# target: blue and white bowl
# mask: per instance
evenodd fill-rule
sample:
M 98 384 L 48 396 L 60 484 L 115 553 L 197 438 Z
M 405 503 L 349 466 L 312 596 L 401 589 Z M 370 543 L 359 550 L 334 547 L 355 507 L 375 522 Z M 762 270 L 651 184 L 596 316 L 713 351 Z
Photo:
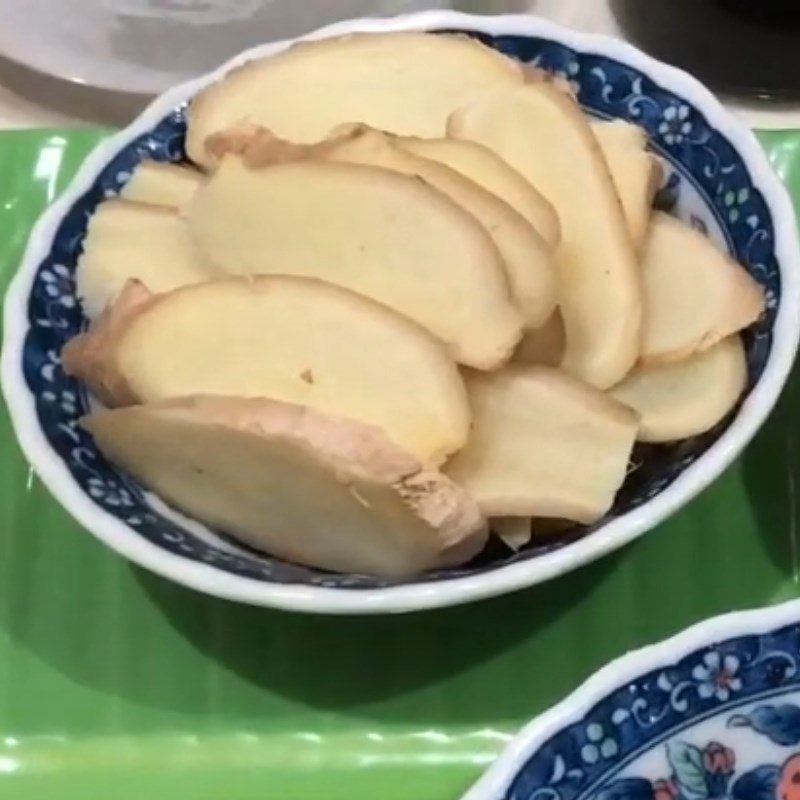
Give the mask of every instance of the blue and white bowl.
M 610 663 L 567 699 L 525 727 L 464 800 L 796 800 L 800 794 L 800 603 L 795 601 L 768 610 L 731 614 L 704 622 L 666 642 L 636 652 Z
M 177 161 L 184 157 L 185 103 L 201 88 L 243 61 L 281 51 L 289 42 L 264 46 L 241 55 L 215 73 L 170 91 L 154 102 L 129 128 L 96 148 L 64 195 L 35 226 L 22 266 L 6 298 L 2 382 L 17 435 L 29 460 L 55 497 L 92 533 L 126 557 L 168 578 L 208 593 L 255 604 L 326 613 L 402 611 L 461 603 L 535 584 L 597 558 L 645 532 L 689 501 L 724 470 L 758 429 L 776 401 L 792 363 L 798 339 L 798 285 L 800 257 L 791 202 L 752 134 L 721 108 L 712 95 L 690 76 L 657 62 L 621 41 L 576 33 L 529 16 L 476 17 L 447 12 L 431 12 L 388 20 L 361 20 L 335 25 L 312 34 L 311 39 L 357 31 L 416 30 L 455 31 L 469 34 L 521 61 L 559 73 L 573 84 L 584 107 L 599 117 L 621 117 L 645 126 L 666 170 L 658 204 L 703 230 L 742 262 L 766 289 L 767 312 L 746 337 L 749 383 L 746 397 L 734 415 L 711 433 L 673 446 L 643 448 L 637 455 L 638 465 L 610 514 L 589 532 L 573 531 L 553 545 L 532 547 L 514 555 L 498 546 L 463 568 L 439 571 L 397 586 L 359 575 L 336 575 L 294 565 L 245 549 L 172 511 L 103 459 L 77 421 L 87 408 L 86 392 L 62 371 L 58 355 L 64 343 L 86 324 L 74 294 L 74 271 L 89 217 L 99 202 L 119 191 L 141 158 Z

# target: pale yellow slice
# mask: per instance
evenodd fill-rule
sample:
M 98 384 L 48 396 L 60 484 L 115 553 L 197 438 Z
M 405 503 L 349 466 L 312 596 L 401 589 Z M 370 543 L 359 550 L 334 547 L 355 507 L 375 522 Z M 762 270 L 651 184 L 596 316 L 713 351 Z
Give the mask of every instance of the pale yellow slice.
M 105 386 L 123 387 L 119 402 L 149 402 L 197 394 L 271 398 L 305 405 L 323 412 L 381 427 L 395 443 L 426 463 L 438 463 L 465 443 L 471 416 L 462 379 L 441 343 L 410 320 L 363 296 L 317 280 L 283 276 L 258 276 L 217 281 L 184 288 L 143 303 L 138 313 L 128 313 L 123 325 L 106 324 L 88 332 L 72 348 L 69 370 L 93 386 L 98 363 L 104 365 Z M 92 360 L 80 357 L 81 352 L 96 353 Z M 111 370 L 118 374 L 110 382 L 107 377 Z
M 140 400 L 132 392 L 128 384 L 117 368 L 115 357 L 117 346 L 132 320 L 158 298 L 140 281 L 133 279 L 127 282 L 120 293 L 92 323 L 89 330 L 69 340 L 61 350 L 61 361 L 66 374 L 75 376 L 86 382 L 91 392 L 104 404 L 112 407 L 133 404 Z
M 636 414 L 621 403 L 555 369 L 540 367 L 509 367 L 491 374 L 472 374 L 467 381 L 474 420 L 468 443 L 447 465 L 446 473 L 474 496 L 485 516 L 511 516 L 558 517 L 584 523 L 595 522 L 610 509 L 617 491 L 624 481 L 638 426 Z
M 282 273 L 315 277 L 349 288 L 387 305 L 414 320 L 444 341 L 459 362 L 480 368 L 492 368 L 507 359 L 520 337 L 524 319 L 513 301 L 504 264 L 490 236 L 471 214 L 418 178 L 380 168 L 350 164 L 309 161 L 281 164 L 267 168 L 248 168 L 238 157 L 228 156 L 203 188 L 199 190 L 187 211 L 190 227 L 202 251 L 222 270 L 232 274 Z
M 618 195 L 622 205 L 632 242 L 637 252 L 641 249 L 647 234 L 654 196 L 659 184 L 661 173 L 660 163 L 655 156 L 647 152 L 647 134 L 641 127 L 623 120 L 616 120 L 608 122 L 592 121 L 592 129 L 599 143 L 608 166 Z
M 539 327 L 554 312 L 556 297 L 556 276 L 551 249 L 533 227 L 507 203 L 460 173 L 436 161 L 420 157 L 397 146 L 398 138 L 362 125 L 349 126 L 318 145 L 288 146 L 265 131 L 255 135 L 253 145 L 242 155 L 248 166 L 258 168 L 289 160 L 317 160 L 373 166 L 420 178 L 469 213 L 480 223 L 494 243 L 505 265 L 512 293 L 524 316 L 527 327 Z
M 705 350 L 721 340 L 755 322 L 764 309 L 764 294 L 758 283 L 739 265 L 701 233 L 685 223 L 659 212 L 653 215 L 643 255 L 642 269 L 645 303 L 644 327 L 641 359 L 643 364 L 660 364 L 683 359 L 695 352 Z
M 596 119 L 590 119 L 590 125 L 602 148 L 604 155 L 610 150 L 618 150 L 641 151 L 646 149 L 648 138 L 647 131 L 640 126 L 623 119 L 602 120 Z
M 561 222 L 562 240 L 558 253 L 559 269 L 559 304 L 566 331 L 566 345 L 563 368 L 598 388 L 609 388 L 624 377 L 639 357 L 641 326 L 641 291 L 638 266 L 620 202 L 595 136 L 575 100 L 549 81 L 533 81 L 523 86 L 500 89 L 451 115 L 448 131 L 452 137 L 476 141 L 492 149 L 534 185 L 554 206 Z
M 359 34 L 296 45 L 277 55 L 254 61 L 228 73 L 221 81 L 203 90 L 191 103 L 188 115 L 187 150 L 192 161 L 207 167 L 215 164 L 215 156 L 206 146 L 208 137 L 242 123 L 262 125 L 281 138 L 308 144 L 322 139 L 339 123 L 362 122 L 383 130 L 412 136 L 443 136 L 448 113 L 479 95 L 505 85 L 519 84 L 523 79 L 522 68 L 512 60 L 468 37 L 411 33 Z
M 186 165 L 159 162 L 151 160 L 144 160 L 136 167 L 120 193 L 123 199 L 134 202 L 153 204 L 176 209 L 180 209 L 188 203 L 204 180 L 204 176 L 197 170 Z
M 129 279 L 140 279 L 153 291 L 161 292 L 213 278 L 217 272 L 197 248 L 185 222 L 175 210 L 120 200 L 109 200 L 100 204 L 91 218 L 76 272 L 76 292 L 88 317 L 95 317 L 117 296 Z
M 532 519 L 529 517 L 498 517 L 490 520 L 491 532 L 501 539 L 506 546 L 514 551 L 518 551 L 525 547 L 532 540 Z
M 94 413 L 82 421 L 104 454 L 168 502 L 202 522 L 233 535 L 253 547 L 294 562 L 328 570 L 375 575 L 397 579 L 410 577 L 430 568 L 461 563 L 483 549 L 487 528 L 473 500 L 441 473 L 425 469 L 378 430 L 346 419 L 332 418 L 299 406 L 261 399 L 200 397 Z
M 733 409 L 744 391 L 747 380 L 747 365 L 743 346 L 738 336 L 730 336 L 704 351 L 678 362 L 657 366 L 637 368 L 620 384 L 612 389 L 611 393 L 616 399 L 634 409 L 640 416 L 640 430 L 637 438 L 646 442 L 667 442 L 690 437 L 709 431 Z
M 505 161 L 488 148 L 475 142 L 445 138 L 427 139 L 416 137 L 399 137 L 398 142 L 402 148 L 418 156 L 436 161 L 460 173 L 502 199 L 523 216 L 553 249 L 560 242 L 560 224 L 554 208 L 532 184 Z
M 550 247 L 531 224 L 509 204 L 468 177 L 444 164 L 396 146 L 402 140 L 368 128 L 360 127 L 343 136 L 327 157 L 332 160 L 378 166 L 417 176 L 447 196 L 477 219 L 491 237 L 505 264 L 513 296 L 522 310 L 527 328 L 538 328 L 554 313 L 556 299 L 556 275 L 553 255 Z

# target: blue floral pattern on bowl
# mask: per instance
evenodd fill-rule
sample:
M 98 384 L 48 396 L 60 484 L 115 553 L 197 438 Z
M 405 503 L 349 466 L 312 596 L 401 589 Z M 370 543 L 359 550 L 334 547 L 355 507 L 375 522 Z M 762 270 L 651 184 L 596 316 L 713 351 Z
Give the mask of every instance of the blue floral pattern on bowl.
M 800 626 L 793 624 L 765 634 L 743 636 L 696 650 L 687 656 L 647 672 L 609 692 L 576 721 L 562 728 L 523 762 L 501 796 L 508 800 L 796 800 L 800 795 Z M 468 798 L 483 796 L 479 785 Z M 800 616 L 800 605 L 793 603 L 794 616 Z M 621 661 L 638 658 L 637 653 Z
M 64 343 L 86 324 L 74 295 L 74 274 L 88 220 L 99 202 L 118 193 L 137 164 L 146 157 L 171 162 L 184 160 L 185 109 L 182 105 L 116 155 L 101 172 L 93 186 L 69 210 L 60 225 L 50 251 L 36 274 L 28 304 L 30 328 L 24 347 L 24 378 L 35 399 L 37 416 L 45 436 L 83 490 L 95 503 L 165 550 L 197 562 L 209 564 L 239 576 L 268 582 L 354 589 L 383 587 L 385 582 L 358 575 L 336 575 L 292 565 L 236 545 L 224 537 L 187 525 L 181 516 L 170 511 L 104 460 L 77 421 L 89 406 L 83 388 L 63 373 L 58 356 Z M 554 41 L 536 37 L 479 35 L 484 42 L 521 61 L 562 75 L 573 84 L 584 107 L 597 117 L 630 119 L 647 128 L 653 147 L 665 164 L 664 184 L 659 196 L 660 204 L 708 233 L 745 265 L 765 289 L 768 309 L 762 320 L 745 335 L 750 387 L 759 379 L 771 350 L 773 325 L 781 291 L 771 215 L 740 156 L 721 131 L 713 128 L 702 113 L 634 68 L 604 56 L 578 52 Z M 635 455 L 636 465 L 613 510 L 600 525 L 639 506 L 656 496 L 702 455 L 726 427 L 725 423 L 706 435 L 670 446 L 639 448 Z M 425 581 L 442 581 L 477 574 L 530 559 L 566 545 L 587 532 L 577 527 L 555 542 L 511 553 L 496 542 L 471 565 L 425 575 Z M 595 749 L 601 754 L 613 746 L 602 739 Z

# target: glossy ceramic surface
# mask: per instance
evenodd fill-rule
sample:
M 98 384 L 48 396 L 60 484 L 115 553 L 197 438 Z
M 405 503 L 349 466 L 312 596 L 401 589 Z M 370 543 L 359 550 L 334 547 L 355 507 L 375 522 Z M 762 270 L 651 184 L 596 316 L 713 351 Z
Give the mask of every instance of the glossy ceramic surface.
M 327 574 L 254 553 L 169 511 L 101 457 L 89 435 L 76 424 L 89 405 L 84 390 L 60 368 L 59 350 L 86 324 L 74 294 L 73 276 L 89 217 L 99 201 L 118 192 L 142 157 L 174 162 L 183 159 L 185 97 L 191 96 L 199 84 L 182 87 L 160 99 L 121 137 L 96 151 L 70 190 L 35 229 L 20 276 L 8 298 L 2 380 L 22 443 L 48 486 L 90 531 L 135 561 L 194 588 L 253 603 L 321 612 L 369 612 L 449 605 L 535 583 L 591 560 L 649 529 L 714 479 L 754 432 L 776 398 L 793 357 L 798 334 L 798 312 L 792 304 L 781 304 L 782 291 L 792 296 L 798 283 L 798 247 L 788 202 L 749 134 L 740 130 L 703 89 L 686 76 L 653 62 L 620 42 L 576 35 L 529 18 L 501 17 L 490 20 L 438 13 L 382 22 L 353 23 L 330 30 L 416 28 L 469 32 L 518 60 L 562 75 L 573 84 L 583 105 L 597 116 L 630 118 L 645 127 L 665 165 L 665 181 L 658 203 L 704 230 L 733 253 L 765 288 L 768 311 L 746 337 L 749 374 L 748 394 L 735 415 L 705 436 L 671 446 L 640 448 L 635 455 L 636 466 L 610 513 L 587 534 L 576 528 L 556 543 L 512 553 L 495 544 L 467 567 L 431 573 L 405 585 L 391 585 L 364 576 Z
M 794 800 L 800 787 L 800 602 L 772 609 L 731 615 L 704 623 L 668 642 L 636 652 L 608 665 L 569 698 L 525 728 L 465 800 L 577 800 L 582 797 L 609 800 L 709 800 L 716 797 L 737 800 Z
M 309 800 L 456 800 L 479 778 L 519 727 L 565 697 L 596 670 L 624 652 L 667 637 L 701 619 L 733 609 L 766 605 L 797 596 L 800 452 L 797 434 L 800 376 L 793 377 L 777 409 L 746 451 L 710 489 L 650 534 L 610 557 L 546 584 L 477 605 L 404 616 L 365 618 L 311 617 L 243 606 L 186 590 L 125 562 L 90 536 L 61 507 L 29 469 L 15 441 L 6 410 L 0 410 L 0 796 L 16 800 L 84 800 L 88 798 L 198 800 Z M 101 135 L 100 131 L 0 132 L 0 289 L 16 271 L 33 221 L 64 187 Z M 761 136 L 776 168 L 800 201 L 800 135 L 788 132 Z M 656 779 L 670 776 L 664 759 Z

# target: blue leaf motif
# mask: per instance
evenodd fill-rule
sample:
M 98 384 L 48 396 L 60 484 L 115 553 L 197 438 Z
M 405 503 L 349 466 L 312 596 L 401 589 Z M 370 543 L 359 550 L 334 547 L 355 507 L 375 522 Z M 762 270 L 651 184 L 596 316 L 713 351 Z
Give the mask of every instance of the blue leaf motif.
M 728 727 L 751 727 L 756 731 L 769 737 L 774 743 L 785 746 L 800 744 L 800 708 L 794 705 L 785 704 L 778 706 L 766 705 L 755 708 L 750 714 L 734 715 L 728 722 Z
M 653 800 L 653 789 L 650 781 L 642 778 L 629 778 L 617 780 L 602 789 L 595 795 L 594 800 Z
M 667 745 L 667 757 L 682 795 L 687 800 L 705 800 L 709 795 L 702 755 L 700 749 L 690 744 L 682 742 L 672 742 Z
M 733 785 L 731 793 L 734 800 L 774 800 L 780 776 L 780 768 L 773 765 L 764 765 L 742 775 Z

